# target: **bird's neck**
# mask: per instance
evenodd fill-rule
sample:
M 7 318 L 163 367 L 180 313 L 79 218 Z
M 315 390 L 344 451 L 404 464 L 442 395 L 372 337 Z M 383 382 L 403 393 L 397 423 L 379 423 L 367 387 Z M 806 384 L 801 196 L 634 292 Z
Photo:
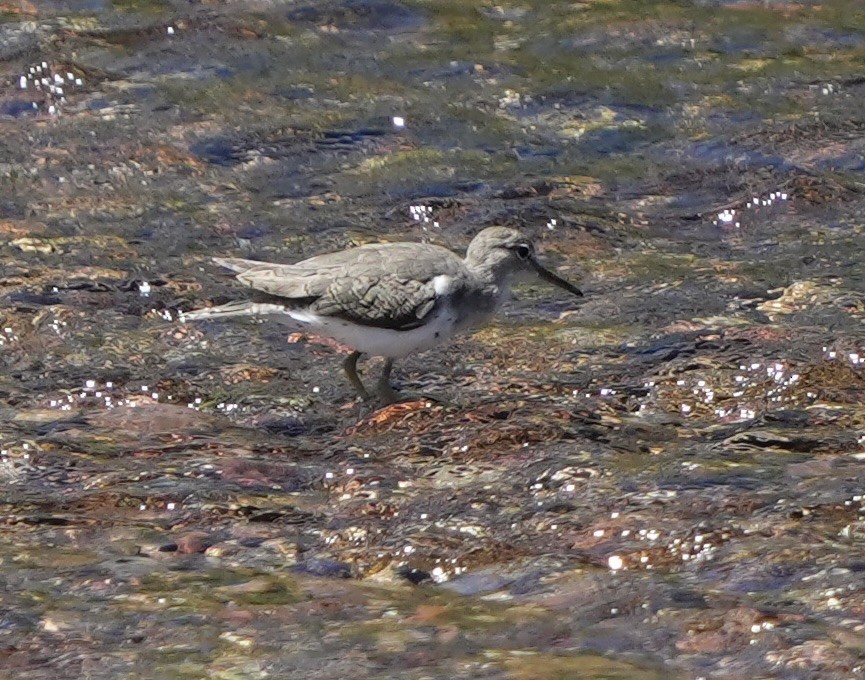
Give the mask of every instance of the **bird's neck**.
M 498 307 L 508 299 L 510 293 L 512 278 L 509 272 L 487 266 L 480 266 L 469 261 L 467 267 L 474 277 L 482 286 L 483 291 L 481 297 L 485 313 L 494 313 Z

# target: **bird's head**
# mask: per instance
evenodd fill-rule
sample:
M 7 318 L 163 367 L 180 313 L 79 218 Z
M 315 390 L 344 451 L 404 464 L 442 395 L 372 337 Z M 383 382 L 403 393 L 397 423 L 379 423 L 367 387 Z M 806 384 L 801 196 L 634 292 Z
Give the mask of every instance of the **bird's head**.
M 533 242 L 518 230 L 505 227 L 489 227 L 477 234 L 469 245 L 466 256 L 466 264 L 481 276 L 492 278 L 498 284 L 506 284 L 519 274 L 532 272 L 543 280 L 578 296 L 582 296 L 582 292 L 569 282 L 544 267 L 537 259 Z

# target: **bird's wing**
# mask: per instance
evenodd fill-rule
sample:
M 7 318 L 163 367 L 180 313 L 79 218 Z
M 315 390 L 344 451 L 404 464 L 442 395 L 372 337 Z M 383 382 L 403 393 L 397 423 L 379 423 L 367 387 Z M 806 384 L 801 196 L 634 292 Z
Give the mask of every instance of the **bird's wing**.
M 334 317 L 365 325 L 398 330 L 410 330 L 421 325 L 426 317 L 435 309 L 438 298 L 433 282 L 399 278 L 392 275 L 378 276 L 340 277 L 333 280 L 324 293 L 309 305 L 309 311 L 324 316 Z
M 294 300 L 302 300 L 317 297 L 322 291 L 311 271 L 304 270 L 296 265 L 280 264 L 236 258 L 213 258 L 213 262 L 236 273 L 239 281 L 250 287 L 276 296 Z
M 310 312 L 383 328 L 406 330 L 417 327 L 435 308 L 444 287 L 440 280 L 437 292 L 434 280 L 438 275 L 459 272 L 463 262 L 449 250 L 428 244 L 395 243 L 369 245 L 314 257 L 292 265 L 284 265 L 221 257 L 216 262 L 238 273 L 238 280 L 255 289 L 277 297 L 308 305 Z

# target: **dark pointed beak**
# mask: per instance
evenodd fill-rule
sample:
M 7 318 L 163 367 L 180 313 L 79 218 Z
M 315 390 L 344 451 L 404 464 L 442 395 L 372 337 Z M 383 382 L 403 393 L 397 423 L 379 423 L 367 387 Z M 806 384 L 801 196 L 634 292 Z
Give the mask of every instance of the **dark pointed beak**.
M 569 282 L 550 271 L 533 258 L 529 258 L 528 263 L 537 273 L 541 279 L 551 284 L 561 288 L 577 296 L 582 297 L 583 295 L 582 291 Z

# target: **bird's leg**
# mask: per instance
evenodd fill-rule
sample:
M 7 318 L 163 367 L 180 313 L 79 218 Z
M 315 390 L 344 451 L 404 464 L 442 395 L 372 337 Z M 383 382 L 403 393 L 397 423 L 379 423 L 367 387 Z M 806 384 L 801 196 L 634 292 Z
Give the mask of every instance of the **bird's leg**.
M 354 350 L 343 362 L 343 367 L 351 384 L 364 401 L 368 401 L 370 396 L 363 384 L 357 372 L 357 363 L 362 353 Z
M 390 383 L 390 376 L 393 366 L 394 360 L 391 358 L 386 358 L 382 373 L 376 385 L 375 392 L 385 404 L 392 404 L 406 398 L 394 390 Z

